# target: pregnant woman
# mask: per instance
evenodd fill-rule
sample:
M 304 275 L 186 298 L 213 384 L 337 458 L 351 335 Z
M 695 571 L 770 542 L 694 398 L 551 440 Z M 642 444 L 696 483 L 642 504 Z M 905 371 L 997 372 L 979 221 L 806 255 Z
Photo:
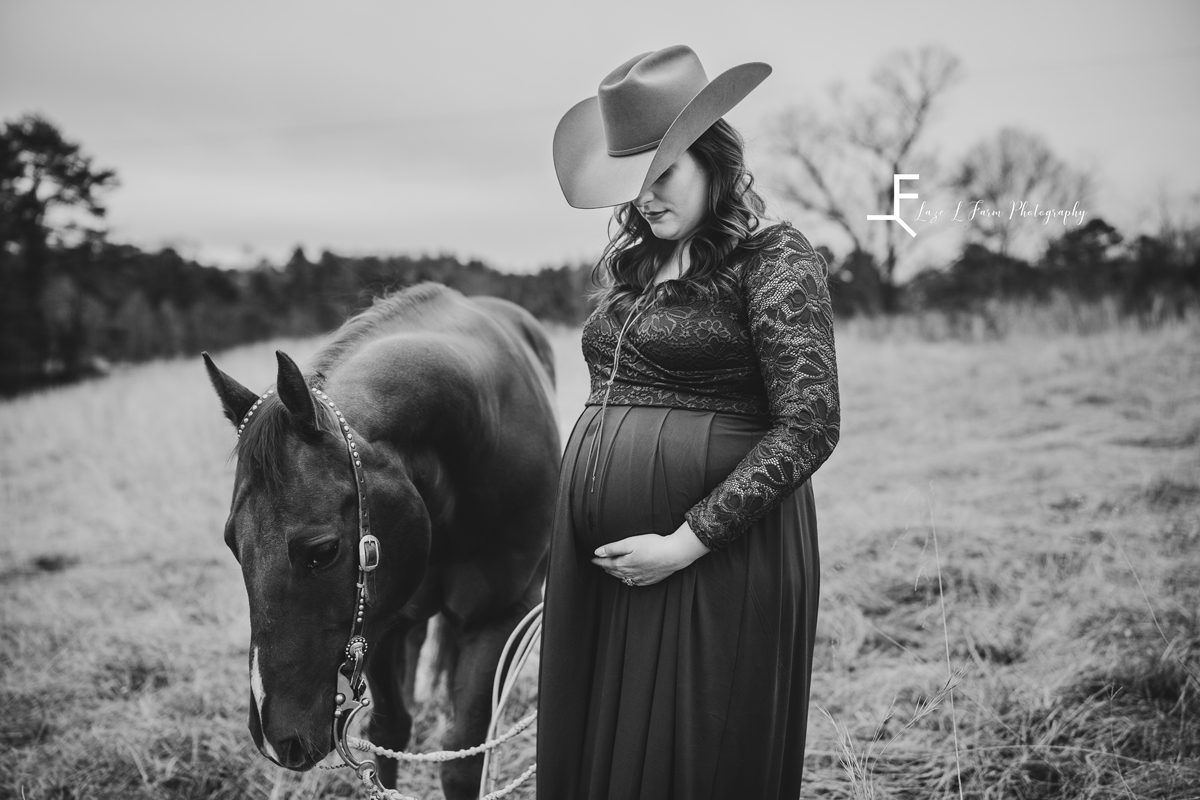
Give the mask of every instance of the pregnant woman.
M 582 333 L 592 393 L 570 436 L 563 458 L 546 590 L 540 681 L 537 796 L 543 800 L 796 798 L 800 789 L 819 589 L 817 527 L 811 478 L 838 442 L 840 413 L 827 266 L 802 233 L 787 223 L 763 224 L 764 206 L 745 167 L 741 136 L 721 118 L 765 78 L 771 68 L 758 62 L 732 68 L 710 82 L 693 50 L 678 45 L 632 58 L 603 79 L 597 95 L 574 106 L 558 125 L 554 141 L 555 169 L 568 204 L 581 208 L 615 206 L 616 233 L 599 264 L 603 292 Z

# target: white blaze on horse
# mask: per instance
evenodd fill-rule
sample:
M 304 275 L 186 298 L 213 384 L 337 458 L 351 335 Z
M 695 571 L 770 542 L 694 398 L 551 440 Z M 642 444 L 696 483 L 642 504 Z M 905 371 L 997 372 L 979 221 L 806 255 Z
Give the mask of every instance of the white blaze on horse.
M 492 680 L 505 639 L 526 613 L 540 602 L 561 451 L 553 401 L 553 355 L 543 329 L 528 312 L 500 298 L 468 297 L 438 284 L 424 283 L 382 299 L 344 324 L 304 371 L 280 351 L 276 386 L 258 395 L 220 371 L 205 353 L 205 363 L 226 415 L 239 428 L 236 477 L 224 538 L 242 567 L 252 616 L 250 730 L 261 753 L 287 769 L 307 770 L 331 752 L 339 668 L 351 663 L 363 668 L 374 700 L 368 733 L 374 744 L 400 751 L 409 744 L 415 666 L 429 618 L 442 614 L 439 661 L 449 670 L 454 722 L 442 746 L 454 750 L 482 743 L 489 721 Z M 476 797 L 482 756 L 442 765 L 443 790 L 451 799 Z M 395 763 L 380 764 L 379 779 L 394 787 Z M 348 648 L 366 654 L 360 662 L 346 658 Z M 364 572 L 359 557 L 379 565 Z

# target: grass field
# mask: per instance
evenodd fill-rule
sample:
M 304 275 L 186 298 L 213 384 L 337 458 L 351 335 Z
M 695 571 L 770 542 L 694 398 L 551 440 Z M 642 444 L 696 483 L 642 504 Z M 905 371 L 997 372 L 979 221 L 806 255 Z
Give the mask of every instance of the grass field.
M 1200 781 L 1200 318 L 1147 330 L 1097 323 L 1086 336 L 1018 319 L 994 338 L 982 329 L 979 341 L 930 341 L 930 323 L 840 323 L 837 341 L 843 409 L 842 443 L 813 480 L 819 511 L 823 575 L 821 627 L 813 689 L 805 796 L 840 798 L 1040 797 L 1195 798 Z M 301 798 L 363 795 L 342 771 L 291 774 L 257 755 L 246 729 L 248 619 L 240 571 L 220 539 L 232 482 L 232 429 L 222 417 L 199 358 L 126 368 L 100 380 L 0 403 L 0 796 L 32 798 Z M 305 339 L 243 348 L 220 356 L 221 368 L 254 388 L 272 381 L 276 346 L 303 362 L 320 343 Z M 560 419 L 565 435 L 587 395 L 577 330 L 553 330 L 560 366 Z M 434 749 L 448 717 L 443 696 L 425 685 L 415 748 Z M 406 772 L 404 792 L 440 798 L 433 769 Z M 529 735 L 501 755 L 507 775 L 519 773 L 533 750 Z M 533 675 L 527 675 L 523 702 L 532 701 Z

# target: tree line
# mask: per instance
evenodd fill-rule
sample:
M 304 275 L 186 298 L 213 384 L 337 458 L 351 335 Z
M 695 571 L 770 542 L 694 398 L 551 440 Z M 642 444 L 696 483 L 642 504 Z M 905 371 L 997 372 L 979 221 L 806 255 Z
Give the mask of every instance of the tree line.
M 95 238 L 76 245 L 48 248 L 37 295 L 28 292 L 27 267 L 13 253 L 0 254 L 0 386 L 6 393 L 104 370 L 108 363 L 143 360 L 219 349 L 279 336 L 309 336 L 327 332 L 386 292 L 431 279 L 468 293 L 493 295 L 516 301 L 543 320 L 573 324 L 585 317 L 586 269 L 565 267 L 524 275 L 502 273 L 477 261 L 462 262 L 452 257 L 346 257 L 327 252 L 311 262 L 299 248 L 284 266 L 262 264 L 249 270 L 229 270 L 198 264 L 169 248 L 150 253 L 134 246 Z
M 439 281 L 468 294 L 494 295 L 515 301 L 543 320 L 577 325 L 590 313 L 591 264 L 569 265 L 523 275 L 503 273 L 477 261 L 463 262 L 452 256 L 347 257 L 326 251 L 312 262 L 299 247 L 284 265 L 261 264 L 249 270 L 226 270 L 200 264 L 169 248 L 153 252 L 111 240 L 94 224 L 106 215 L 102 195 L 117 186 L 116 171 L 101 168 L 43 116 L 27 115 L 0 127 L 0 393 L 9 393 L 103 371 L 106 364 L 214 350 L 277 336 L 306 336 L 327 332 L 380 295 L 425 280 Z M 856 234 L 851 251 L 839 258 L 826 247 L 819 248 L 830 265 L 830 288 L 836 316 L 891 313 L 927 308 L 967 312 L 993 298 L 1043 300 L 1058 291 L 1084 301 L 1116 297 L 1124 314 L 1170 315 L 1200 304 L 1200 227 L 1193 222 L 1126 239 L 1104 220 L 1093 217 L 1086 225 L 1068 229 L 1031 262 L 1010 255 L 1002 232 L 982 230 L 947 267 L 926 270 L 901 285 L 893 278 L 898 241 L 889 234 L 881 251 Z
M 579 265 L 545 269 L 536 274 L 506 274 L 477 261 L 463 262 L 452 256 L 347 257 L 324 251 L 314 263 L 298 247 L 285 265 L 262 264 L 249 270 L 226 270 L 200 264 L 169 248 L 151 252 L 130 244 L 114 242 L 95 223 L 106 215 L 103 194 L 119 185 L 115 170 L 98 168 L 78 143 L 68 140 L 54 124 L 39 115 L 27 115 L 0 127 L 0 393 L 8 393 L 104 371 L 111 362 L 137 361 L 221 348 L 278 336 L 306 336 L 327 332 L 380 295 L 426 280 L 442 282 L 467 294 L 491 294 L 519 303 L 543 320 L 574 324 L 586 317 L 589 269 Z
M 992 299 L 1044 303 L 1058 294 L 1084 304 L 1113 299 L 1121 316 L 1158 320 L 1181 316 L 1200 306 L 1200 224 L 1163 228 L 1155 234 L 1140 234 L 1129 240 L 1099 216 L 1081 226 L 1073 227 L 1050 242 L 1041 256 L 1031 261 L 1000 252 L 970 240 L 947 266 L 924 269 L 891 290 L 894 309 L 901 313 L 931 309 L 963 315 L 983 312 Z M 836 317 L 887 312 L 888 295 L 881 267 L 870 253 L 854 250 L 839 262 L 827 248 L 820 248 L 831 265 L 830 288 Z

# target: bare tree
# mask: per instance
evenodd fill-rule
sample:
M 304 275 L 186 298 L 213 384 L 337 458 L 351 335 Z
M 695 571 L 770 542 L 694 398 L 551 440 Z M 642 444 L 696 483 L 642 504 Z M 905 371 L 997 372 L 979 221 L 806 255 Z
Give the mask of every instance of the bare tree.
M 870 254 L 878 270 L 884 311 L 896 309 L 895 270 L 900 250 L 911 238 L 898 224 L 867 221 L 867 214 L 889 213 L 893 206 L 893 174 L 918 173 L 924 179 L 937 179 L 937 157 L 920 149 L 921 139 L 943 94 L 962 77 L 959 58 L 944 48 L 933 44 L 913 51 L 897 51 L 883 59 L 870 78 L 870 91 L 860 99 L 849 99 L 840 83 L 830 88 L 833 110 L 824 116 L 813 107 L 800 106 L 783 113 L 777 120 L 774 138 L 782 172 L 776 181 L 781 198 L 805 211 L 818 214 L 838 225 L 849 236 L 854 251 Z
M 993 136 L 978 143 L 962 158 L 949 181 L 950 187 L 965 195 L 972 204 L 978 202 L 984 207 L 1000 210 L 1008 204 L 1026 202 L 1031 211 L 1035 202 L 1046 208 L 1068 207 L 1077 202 L 1087 207 L 1092 189 L 1089 176 L 1072 168 L 1056 156 L 1041 136 L 1012 127 L 1004 127 Z M 1005 256 L 1022 236 L 1030 236 L 1031 226 L 1013 226 L 1007 216 L 971 215 L 965 209 L 961 215 L 967 217 L 971 238 Z

